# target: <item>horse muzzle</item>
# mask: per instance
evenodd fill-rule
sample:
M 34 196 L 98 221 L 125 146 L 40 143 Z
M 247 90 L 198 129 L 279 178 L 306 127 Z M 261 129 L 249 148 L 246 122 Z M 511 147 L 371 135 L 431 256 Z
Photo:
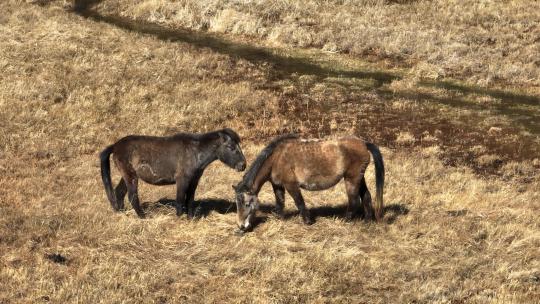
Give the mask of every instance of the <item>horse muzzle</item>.
M 243 232 L 246 232 L 252 229 L 251 218 L 251 216 L 248 216 L 242 223 L 238 223 L 238 229 Z
M 241 224 L 243 225 L 238 225 L 238 229 L 241 231 L 245 232 L 249 230 L 251 227 L 251 225 L 249 224 L 245 225 L 247 224 Z
M 241 172 L 245 170 L 246 168 L 246 162 L 241 162 L 243 163 L 240 163 L 235 166 L 235 170 L 239 172 Z

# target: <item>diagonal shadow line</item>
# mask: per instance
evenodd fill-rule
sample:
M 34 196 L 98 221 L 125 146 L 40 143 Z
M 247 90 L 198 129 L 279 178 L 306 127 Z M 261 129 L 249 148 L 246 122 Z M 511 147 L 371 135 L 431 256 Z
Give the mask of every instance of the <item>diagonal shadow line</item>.
M 274 65 L 274 71 L 278 78 L 288 78 L 294 73 L 310 75 L 314 75 L 321 79 L 328 77 L 334 77 L 367 78 L 376 80 L 375 87 L 379 87 L 401 77 L 390 73 L 366 71 L 336 70 L 322 67 L 307 60 L 297 58 L 278 55 L 266 49 L 246 44 L 232 42 L 209 34 L 193 31 L 186 29 L 171 29 L 158 24 L 139 20 L 135 21 L 125 17 L 114 15 L 102 15 L 90 8 L 100 3 L 103 0 L 80 0 L 76 1 L 73 9 L 77 14 L 89 19 L 114 25 L 120 28 L 138 33 L 152 35 L 158 39 L 173 42 L 182 42 L 191 44 L 197 47 L 205 48 L 209 48 L 213 51 L 235 57 L 239 57 L 249 61 L 257 63 L 266 62 Z
M 456 83 L 449 81 L 423 81 L 418 84 L 424 86 L 440 88 L 456 91 L 467 94 L 477 94 L 486 95 L 503 100 L 505 102 L 510 102 L 514 104 L 523 104 L 527 105 L 540 106 L 540 97 L 523 94 L 514 93 L 506 91 L 486 88 L 469 86 Z
M 216 52 L 258 63 L 264 62 L 273 64 L 275 76 L 279 79 L 288 78 L 294 73 L 312 75 L 320 79 L 328 77 L 342 77 L 366 79 L 373 79 L 377 82 L 372 87 L 378 88 L 385 84 L 403 77 L 386 72 L 339 70 L 325 68 L 308 60 L 278 55 L 266 49 L 250 45 L 233 42 L 205 33 L 184 29 L 171 29 L 151 22 L 136 20 L 114 15 L 103 15 L 90 9 L 104 0 L 75 0 L 73 9 L 75 13 L 89 19 L 114 25 L 123 29 L 144 34 L 152 35 L 162 40 L 189 43 L 198 47 L 206 47 Z M 466 94 L 477 94 L 488 95 L 505 101 L 507 105 L 512 104 L 540 105 L 540 97 L 514 93 L 501 90 L 463 85 L 448 81 L 423 81 L 418 84 L 424 86 L 442 88 L 456 91 Z
M 420 92 L 399 92 L 395 93 L 389 90 L 378 90 L 379 93 L 385 96 L 389 96 L 412 99 L 451 106 L 455 108 L 459 108 L 473 110 L 479 110 L 477 111 L 485 110 L 485 107 L 481 105 L 476 105 L 461 98 L 450 98 L 438 97 L 431 94 Z M 540 121 L 537 113 L 533 111 L 513 107 L 514 104 L 504 103 L 500 105 L 491 105 L 490 109 L 495 111 L 499 115 L 507 116 L 515 122 L 520 124 L 530 132 L 536 135 L 540 135 Z
M 85 11 L 89 10 L 89 9 L 103 1 L 104 0 L 74 0 L 73 7 L 73 11 L 75 11 L 77 13 L 82 13 Z

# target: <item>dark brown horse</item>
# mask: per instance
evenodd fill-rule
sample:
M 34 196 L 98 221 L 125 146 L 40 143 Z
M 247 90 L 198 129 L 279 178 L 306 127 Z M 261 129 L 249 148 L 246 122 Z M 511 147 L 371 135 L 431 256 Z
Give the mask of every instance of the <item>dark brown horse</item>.
M 244 176 L 242 181 L 235 187 L 238 218 L 238 225 L 241 231 L 250 230 L 258 205 L 257 195 L 265 182 L 270 181 L 274 190 L 276 201 L 276 214 L 283 217 L 284 199 L 285 190 L 292 196 L 305 224 L 312 224 L 312 219 L 305 205 L 300 188 L 313 191 L 327 189 L 337 184 L 340 180 L 344 179 L 349 202 L 346 214 L 348 220 L 353 218 L 359 206 L 359 198 L 364 206 L 364 216 L 366 220 L 373 218 L 373 208 L 371 204 L 371 196 L 367 188 L 364 176 L 365 171 L 370 161 L 370 152 L 373 156 L 375 165 L 377 201 L 375 215 L 377 220 L 382 219 L 384 176 L 384 166 L 382 156 L 377 146 L 356 137 L 346 137 L 330 140 L 304 140 L 295 135 L 286 135 L 273 140 L 258 156 Z
M 242 172 L 246 166 L 246 161 L 241 149 L 239 136 L 230 128 L 203 134 L 180 133 L 169 137 L 135 136 L 128 136 L 121 139 L 114 144 L 104 149 L 100 155 L 102 180 L 109 200 L 113 209 L 117 211 L 124 209 L 124 198 L 127 191 L 130 202 L 139 217 L 144 219 L 144 213 L 140 205 L 137 191 L 139 178 L 150 184 L 157 185 L 167 185 L 176 184 L 177 188 L 176 201 L 176 212 L 179 217 L 187 209 L 188 217 L 193 217 L 193 201 L 197 185 L 204 170 L 209 164 L 218 159 L 230 167 Z M 111 182 L 109 157 L 112 153 L 115 163 L 121 174 L 122 178 L 114 190 Z

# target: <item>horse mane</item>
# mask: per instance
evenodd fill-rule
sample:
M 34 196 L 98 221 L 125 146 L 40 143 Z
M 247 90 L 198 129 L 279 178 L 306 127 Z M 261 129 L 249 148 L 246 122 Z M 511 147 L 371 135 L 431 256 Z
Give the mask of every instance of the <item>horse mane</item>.
M 213 131 L 206 133 L 199 134 L 197 133 L 178 133 L 173 136 L 173 137 L 180 138 L 190 138 L 202 141 L 207 140 L 214 140 L 218 139 L 221 135 L 225 135 L 229 137 L 234 141 L 239 144 L 241 141 L 240 137 L 236 132 L 229 128 L 225 128 L 219 130 Z
M 278 137 L 273 140 L 259 153 L 257 157 L 244 175 L 242 180 L 236 187 L 236 191 L 242 192 L 249 191 L 249 189 L 253 184 L 256 176 L 259 171 L 264 163 L 272 154 L 275 149 L 283 142 L 290 139 L 295 139 L 299 136 L 295 134 L 286 134 Z

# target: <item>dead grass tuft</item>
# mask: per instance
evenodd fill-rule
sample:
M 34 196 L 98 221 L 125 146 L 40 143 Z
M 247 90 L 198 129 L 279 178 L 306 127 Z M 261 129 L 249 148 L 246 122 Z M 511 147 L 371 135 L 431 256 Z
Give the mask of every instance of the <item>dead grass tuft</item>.
M 401 132 L 397 135 L 396 142 L 397 143 L 403 145 L 408 145 L 413 144 L 416 140 L 414 136 L 414 135 L 409 132 Z
M 482 166 L 490 166 L 495 164 L 499 162 L 501 162 L 501 160 L 500 156 L 492 154 L 486 154 L 479 156 L 476 160 L 478 164 Z

